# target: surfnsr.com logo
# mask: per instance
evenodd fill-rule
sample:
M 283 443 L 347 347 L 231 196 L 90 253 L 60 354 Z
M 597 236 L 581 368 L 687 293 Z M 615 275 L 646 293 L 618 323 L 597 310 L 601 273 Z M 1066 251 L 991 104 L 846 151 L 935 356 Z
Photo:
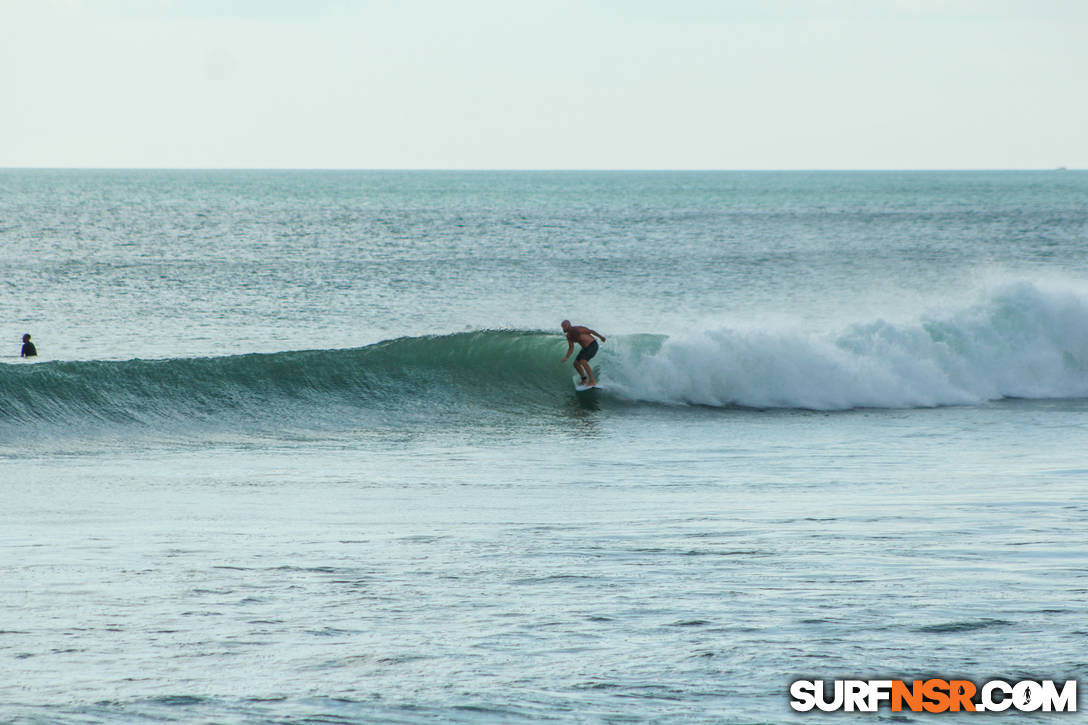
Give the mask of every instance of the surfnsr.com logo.
M 1050 680 L 1035 681 L 1027 680 L 1012 683 L 1001 680 L 990 680 L 979 686 L 968 680 L 927 679 L 908 682 L 901 680 L 834 680 L 832 688 L 826 688 L 823 680 L 796 680 L 790 686 L 791 706 L 795 711 L 806 712 L 816 709 L 827 712 L 836 711 L 876 712 L 885 704 L 894 712 L 908 711 L 937 713 L 948 712 L 1002 712 L 1010 709 L 1022 712 L 1075 712 L 1077 708 L 1077 681 L 1071 680 L 1058 684 Z

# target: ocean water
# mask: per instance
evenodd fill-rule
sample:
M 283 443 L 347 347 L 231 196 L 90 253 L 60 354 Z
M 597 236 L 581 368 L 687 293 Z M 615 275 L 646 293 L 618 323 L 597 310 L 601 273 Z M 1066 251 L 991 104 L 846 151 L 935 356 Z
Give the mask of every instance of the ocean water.
M 798 723 L 854 719 L 921 723 L 935 716 L 793 713 L 788 686 L 795 679 L 878 678 L 1055 679 L 1088 682 L 1088 172 L 773 173 L 109 171 L 0 170 L 0 721 L 18 723 L 302 723 L 539 722 Z M 595 361 L 604 389 L 576 395 L 558 322 L 567 317 L 608 337 Z M 1017 714 L 1001 721 L 1075 721 L 1080 715 Z M 18 359 L 22 333 L 32 333 L 40 357 Z M 940 722 L 977 721 L 985 715 L 944 715 Z

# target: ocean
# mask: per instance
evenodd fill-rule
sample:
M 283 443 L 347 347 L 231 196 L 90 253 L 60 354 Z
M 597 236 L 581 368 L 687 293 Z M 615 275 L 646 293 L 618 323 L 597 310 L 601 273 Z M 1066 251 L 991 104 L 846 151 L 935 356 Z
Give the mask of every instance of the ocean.
M 981 722 L 979 713 L 798 713 L 790 705 L 794 680 L 878 679 L 1069 680 L 1088 682 L 1088 172 L 529 172 L 0 170 L 0 721 L 7 723 L 325 723 L 538 722 L 638 723 Z M 607 338 L 594 361 L 603 389 L 576 395 L 561 320 L 592 327 Z M 1071 722 L 1070 715 L 1008 714 L 988 719 Z M 22 334 L 31 333 L 39 357 L 19 359 Z

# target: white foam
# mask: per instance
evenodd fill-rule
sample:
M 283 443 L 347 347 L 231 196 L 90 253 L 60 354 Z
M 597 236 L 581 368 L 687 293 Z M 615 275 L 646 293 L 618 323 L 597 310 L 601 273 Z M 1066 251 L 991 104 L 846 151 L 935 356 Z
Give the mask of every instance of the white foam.
M 917 316 L 913 321 L 887 322 L 881 319 L 857 322 L 835 333 L 813 333 L 783 326 L 755 331 L 724 327 L 668 338 L 655 353 L 620 342 L 609 351 L 607 375 L 614 392 L 632 399 L 666 403 L 801 408 L 828 410 L 862 407 L 911 407 L 969 404 L 1006 397 L 1039 398 L 1088 398 L 1088 290 L 1067 284 L 1020 281 L 1003 283 L 981 294 L 978 303 L 947 312 Z

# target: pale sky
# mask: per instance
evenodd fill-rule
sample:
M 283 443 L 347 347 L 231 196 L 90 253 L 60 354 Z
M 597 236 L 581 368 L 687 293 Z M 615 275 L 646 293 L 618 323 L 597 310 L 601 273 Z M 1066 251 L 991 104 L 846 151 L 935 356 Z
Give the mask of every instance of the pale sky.
M 1088 168 L 1088 0 L 256 0 L 0 0 L 0 167 L 583 169 L 893 169 Z

